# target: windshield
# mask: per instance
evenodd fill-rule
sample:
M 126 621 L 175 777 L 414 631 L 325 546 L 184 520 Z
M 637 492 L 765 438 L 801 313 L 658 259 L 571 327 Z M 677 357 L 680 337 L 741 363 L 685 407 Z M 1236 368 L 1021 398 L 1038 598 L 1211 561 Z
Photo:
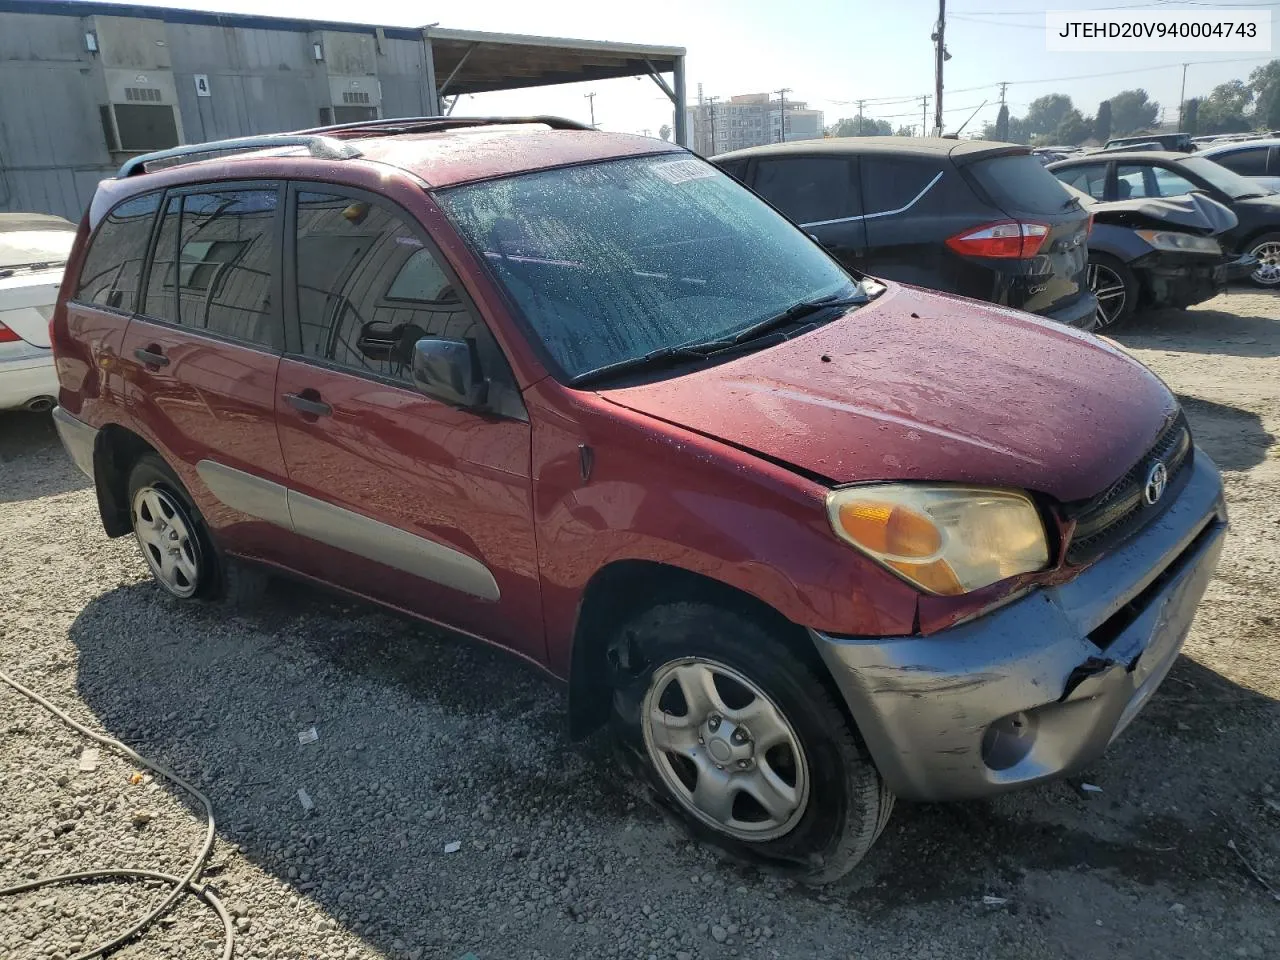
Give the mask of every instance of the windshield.
M 37 265 L 46 266 L 62 266 L 68 260 L 75 237 L 74 227 L 70 229 L 53 229 L 0 231 L 0 270 L 9 270 Z
M 685 155 L 664 154 L 549 170 L 454 188 L 435 195 L 469 243 L 482 255 L 567 378 L 675 346 L 728 337 L 807 300 L 858 294 L 857 286 L 844 271 L 801 232 L 745 188 L 704 161 Z
M 1192 157 L 1180 161 L 1180 165 L 1208 182 L 1213 186 L 1233 199 L 1270 195 L 1271 191 L 1261 185 L 1237 174 L 1206 157 Z

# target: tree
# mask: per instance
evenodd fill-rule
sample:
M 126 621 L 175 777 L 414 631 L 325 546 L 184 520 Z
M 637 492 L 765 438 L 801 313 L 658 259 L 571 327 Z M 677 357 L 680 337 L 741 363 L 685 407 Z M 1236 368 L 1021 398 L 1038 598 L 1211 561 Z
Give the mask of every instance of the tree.
M 827 134 L 832 137 L 881 136 L 893 135 L 893 127 L 889 121 L 866 117 L 856 118 L 842 118 L 835 124 L 827 129 Z
M 1249 85 L 1255 101 L 1255 125 L 1260 129 L 1280 129 L 1280 60 L 1272 60 L 1267 64 L 1252 71 L 1249 80 Z
M 1196 98 L 1190 98 L 1184 102 L 1182 113 L 1183 118 L 1181 126 L 1183 131 L 1194 136 L 1198 133 L 1200 99 Z
M 672 129 L 670 125 L 663 123 L 658 130 L 661 139 L 666 140 L 670 140 Z
M 1238 79 L 1216 86 L 1198 107 L 1197 124 L 1201 134 L 1235 133 L 1248 131 L 1252 126 L 1246 112 L 1254 100 L 1254 89 Z
M 1007 105 L 1002 103 L 997 118 L 995 126 L 995 139 L 1004 142 L 1008 142 L 1010 114 Z
M 914 129 L 912 126 L 904 125 L 897 129 L 894 135 L 901 137 L 909 137 L 914 135 Z
M 1038 98 L 1030 104 L 1024 120 L 1027 132 L 1032 136 L 1053 133 L 1073 109 L 1071 98 L 1060 94 L 1050 94 Z
M 1078 110 L 1072 109 L 1061 121 L 1053 134 L 1054 142 L 1058 144 L 1078 146 L 1094 132 L 1094 123 L 1089 119 L 1084 117 Z
M 1125 90 L 1110 99 L 1113 133 L 1123 136 L 1155 127 L 1159 113 L 1159 104 L 1151 101 L 1144 89 Z
M 1094 131 L 1094 136 L 1099 142 L 1104 144 L 1111 137 L 1112 127 L 1112 106 L 1109 100 L 1100 103 L 1095 120 Z
M 1008 127 L 1007 131 L 1000 131 L 995 123 L 988 122 L 983 125 L 980 135 L 981 139 L 1022 144 L 1030 144 L 1031 137 L 1025 119 L 1010 115 L 1008 119 Z M 1001 136 L 1002 132 L 1006 135 Z

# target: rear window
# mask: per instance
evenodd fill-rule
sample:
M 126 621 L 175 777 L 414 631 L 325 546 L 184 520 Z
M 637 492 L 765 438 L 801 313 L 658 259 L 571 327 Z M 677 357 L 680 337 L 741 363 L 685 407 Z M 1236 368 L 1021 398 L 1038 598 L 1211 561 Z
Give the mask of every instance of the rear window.
M 1009 214 L 1044 214 L 1059 213 L 1064 210 L 1070 197 L 1055 177 L 1035 157 L 1027 154 L 1001 156 L 978 161 L 968 166 L 966 170 L 999 207 Z
M 76 297 L 78 301 L 130 312 L 135 310 L 140 277 L 153 222 L 159 203 L 159 194 L 153 193 L 130 199 L 114 208 L 101 223 L 91 243 L 81 271 Z

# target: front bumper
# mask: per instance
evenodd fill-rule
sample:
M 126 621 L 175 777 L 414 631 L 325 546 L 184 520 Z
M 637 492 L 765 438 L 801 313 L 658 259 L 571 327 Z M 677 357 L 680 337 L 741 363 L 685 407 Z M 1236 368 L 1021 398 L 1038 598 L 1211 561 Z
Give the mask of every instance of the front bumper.
M 1039 590 L 986 616 L 927 637 L 849 638 L 810 633 L 847 702 L 876 765 L 892 790 L 905 799 L 933 801 L 983 796 L 1069 774 L 1096 759 L 1142 708 L 1175 661 L 1220 555 L 1226 528 L 1226 511 L 1217 467 L 1198 450 L 1179 498 L 1137 536 L 1066 584 Z
M 1047 311 L 1043 315 L 1047 318 L 1065 325 L 1088 332 L 1093 330 L 1096 325 L 1097 301 L 1095 295 L 1091 292 L 1086 291 L 1069 305 L 1054 311 Z

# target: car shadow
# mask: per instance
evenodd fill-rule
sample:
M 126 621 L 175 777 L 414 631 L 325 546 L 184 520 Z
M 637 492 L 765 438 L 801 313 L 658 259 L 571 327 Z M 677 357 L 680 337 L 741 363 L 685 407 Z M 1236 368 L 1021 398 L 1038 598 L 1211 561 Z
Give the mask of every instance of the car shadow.
M 24 412 L 0 412 L 0 503 L 25 501 L 87 488 L 91 482 L 76 467 L 59 440 L 52 418 L 48 415 Z
M 1245 314 L 1230 313 L 1232 295 L 1227 296 L 1227 310 L 1197 308 L 1189 309 L 1166 309 L 1138 314 L 1122 329 L 1109 334 L 1128 347 L 1184 353 L 1217 354 L 1244 357 L 1268 358 L 1280 356 L 1280 294 L 1261 295 L 1268 307 L 1261 310 L 1254 306 L 1260 297 L 1256 293 L 1240 297 Z
M 224 841 L 370 944 L 391 952 L 396 941 L 424 943 L 428 956 L 461 954 L 483 932 L 485 956 L 521 955 L 520 942 L 495 929 L 450 930 L 444 916 L 461 883 L 492 891 L 532 869 L 523 857 L 565 828 L 582 841 L 561 873 L 540 878 L 560 912 L 539 921 L 552 939 L 591 904 L 622 903 L 636 891 L 611 865 L 638 851 L 640 863 L 660 862 L 670 889 L 646 891 L 652 903 L 694 896 L 684 879 L 707 864 L 618 778 L 602 737 L 572 745 L 564 732 L 565 697 L 558 684 L 511 656 L 308 586 L 282 583 L 255 609 L 237 612 L 171 601 L 149 582 L 118 587 L 86 605 L 69 632 L 78 653 L 78 692 L 105 731 L 194 781 L 211 799 Z M 1256 896 L 1225 846 L 1226 839 L 1248 836 L 1249 809 L 1275 771 L 1238 746 L 1243 737 L 1266 743 L 1280 726 L 1277 703 L 1183 657 L 1144 714 L 1087 775 L 1107 790 L 1093 795 L 1066 781 L 987 801 L 942 805 L 902 805 L 872 855 L 841 883 L 817 892 L 726 861 L 727 882 L 800 909 L 816 898 L 862 910 L 899 909 L 943 899 L 971 900 L 1012 888 L 1032 870 L 1107 870 L 1140 884 L 1229 887 L 1241 896 Z M 444 841 L 468 840 L 458 858 L 441 857 Z M 320 740 L 301 746 L 296 733 L 315 725 Z M 295 794 L 301 787 L 315 800 L 308 817 Z M 1167 811 L 1173 778 L 1178 809 Z M 1194 813 L 1211 802 L 1214 818 Z M 1272 856 L 1280 856 L 1280 837 L 1272 837 Z
M 1276 437 L 1266 430 L 1259 415 L 1252 411 L 1184 394 L 1178 394 L 1178 399 L 1186 412 L 1195 442 L 1208 453 L 1221 469 L 1236 471 L 1247 470 L 1263 462 L 1267 457 L 1269 448 L 1276 442 Z

